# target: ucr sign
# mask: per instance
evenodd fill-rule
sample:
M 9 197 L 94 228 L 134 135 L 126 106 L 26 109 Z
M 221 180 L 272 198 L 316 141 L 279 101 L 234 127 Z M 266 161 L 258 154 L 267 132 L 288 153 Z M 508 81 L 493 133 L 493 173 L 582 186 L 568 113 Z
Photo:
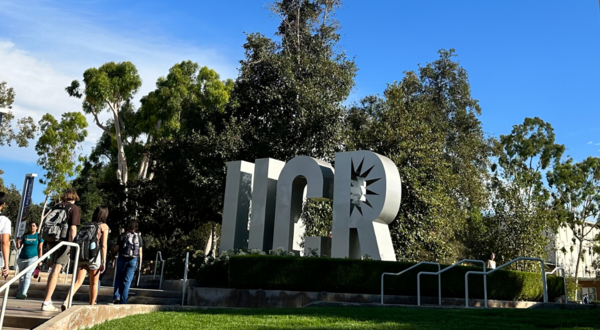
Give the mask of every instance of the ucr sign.
M 257 159 L 255 164 L 243 161 L 228 162 L 221 240 L 221 250 L 239 249 L 245 247 L 266 251 L 280 247 L 290 251 L 298 251 L 305 232 L 300 218 L 304 199 L 333 200 L 333 222 L 331 248 L 331 256 L 339 258 L 360 258 L 365 253 L 378 260 L 396 260 L 388 225 L 394 220 L 399 209 L 401 198 L 401 180 L 395 164 L 387 157 L 368 151 L 336 153 L 335 169 L 326 162 L 305 156 L 298 156 L 286 163 L 275 159 Z M 309 247 L 323 249 L 322 241 L 329 238 L 307 238 L 305 244 Z

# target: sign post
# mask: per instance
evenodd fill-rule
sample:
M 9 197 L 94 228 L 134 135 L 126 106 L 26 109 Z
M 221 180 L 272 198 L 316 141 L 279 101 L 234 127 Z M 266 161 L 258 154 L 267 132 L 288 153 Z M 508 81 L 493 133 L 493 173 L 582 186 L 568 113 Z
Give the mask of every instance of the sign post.
M 32 195 L 33 187 L 37 174 L 27 174 L 25 177 L 19 209 L 17 218 L 15 224 L 15 229 L 13 239 L 16 248 L 16 240 L 24 234 L 26 228 L 27 222 L 27 217 L 29 213 L 29 208 L 32 202 Z M 15 262 L 16 260 L 16 254 L 15 256 Z

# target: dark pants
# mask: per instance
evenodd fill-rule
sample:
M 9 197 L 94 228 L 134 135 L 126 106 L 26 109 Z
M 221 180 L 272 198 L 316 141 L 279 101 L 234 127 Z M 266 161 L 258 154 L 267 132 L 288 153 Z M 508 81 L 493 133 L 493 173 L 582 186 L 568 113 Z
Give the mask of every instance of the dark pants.
M 115 279 L 114 295 L 113 299 L 115 300 L 119 299 L 121 304 L 127 304 L 127 300 L 129 289 L 131 285 L 137 265 L 137 258 L 130 259 L 119 256 L 117 261 L 116 280 Z

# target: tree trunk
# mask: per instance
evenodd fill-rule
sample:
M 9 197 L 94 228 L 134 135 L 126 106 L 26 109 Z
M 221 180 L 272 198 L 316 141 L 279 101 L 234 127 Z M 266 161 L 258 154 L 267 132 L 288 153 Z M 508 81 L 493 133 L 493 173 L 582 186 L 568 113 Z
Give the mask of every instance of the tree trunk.
M 148 178 L 148 172 L 150 161 L 150 159 L 148 153 L 146 152 L 142 160 L 138 175 L 138 180 L 144 180 Z M 145 148 L 148 148 L 153 142 L 153 135 L 149 131 Z M 161 120 L 159 120 L 156 125 L 156 131 L 157 135 L 160 129 L 161 125 Z M 154 177 L 153 176 L 152 174 L 150 180 Z
M 584 238 L 580 239 L 578 237 L 579 242 L 579 246 L 578 250 L 577 259 L 575 270 L 575 282 L 576 286 L 575 297 L 577 297 L 578 287 L 578 280 L 579 274 L 578 274 L 580 263 L 582 251 L 583 239 Z
M 212 252 L 213 256 L 217 257 L 217 245 L 218 239 L 216 231 L 216 223 L 213 223 L 212 226 L 212 233 L 211 237 L 212 241 Z
M 45 196 L 44 206 L 43 206 L 41 218 L 39 227 L 38 228 L 38 234 L 39 232 L 40 234 L 43 223 L 45 215 L 46 208 L 48 199 L 50 195 L 49 194 Z
M 206 261 L 212 249 L 213 234 L 213 230 L 211 227 L 211 230 L 207 239 L 207 242 L 204 251 L 204 257 Z
M 115 110 L 113 111 L 114 119 L 115 135 L 117 143 L 118 159 L 118 167 L 117 178 L 121 185 L 126 185 L 128 181 L 128 170 L 126 156 L 123 143 L 121 136 L 121 130 L 119 117 Z

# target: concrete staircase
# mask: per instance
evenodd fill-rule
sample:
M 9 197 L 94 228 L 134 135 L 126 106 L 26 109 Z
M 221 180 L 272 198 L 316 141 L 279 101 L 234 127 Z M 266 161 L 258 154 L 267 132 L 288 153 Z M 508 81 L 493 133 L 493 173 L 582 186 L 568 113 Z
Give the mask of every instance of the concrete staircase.
M 59 313 L 49 312 L 41 312 L 41 305 L 45 297 L 46 281 L 49 273 L 40 273 L 40 283 L 33 279 L 27 294 L 28 298 L 25 300 L 18 300 L 14 298 L 18 290 L 18 282 L 10 286 L 9 299 L 3 326 L 3 329 L 32 329 L 47 321 Z M 129 292 L 128 304 L 169 305 L 177 305 L 181 304 L 182 293 L 180 292 L 141 288 L 131 288 Z M 59 281 L 53 297 L 54 306 L 59 307 L 66 298 L 70 286 L 71 274 L 67 279 L 69 284 L 64 284 L 65 274 L 60 274 Z M 97 300 L 97 304 L 105 304 L 112 303 L 113 299 L 112 277 L 105 276 Z M 73 305 L 85 305 L 89 304 L 89 286 L 84 284 L 73 297 Z M 142 276 L 139 286 L 153 287 L 158 285 L 152 276 Z M 4 278 L 0 277 L 0 284 L 1 286 Z M 13 276 L 14 272 L 8 275 Z M 84 283 L 88 282 L 87 278 Z

